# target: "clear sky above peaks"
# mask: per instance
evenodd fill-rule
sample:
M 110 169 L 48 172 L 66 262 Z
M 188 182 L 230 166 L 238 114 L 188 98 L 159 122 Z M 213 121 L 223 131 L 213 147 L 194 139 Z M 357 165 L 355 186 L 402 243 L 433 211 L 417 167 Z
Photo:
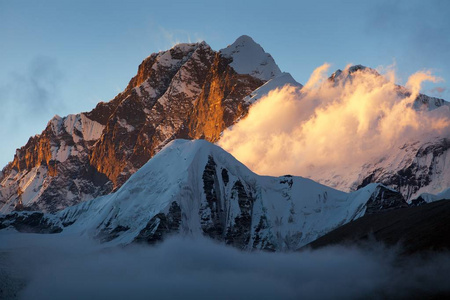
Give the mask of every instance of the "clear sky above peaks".
M 64 115 L 90 110 L 100 101 L 108 101 L 125 88 L 141 61 L 151 53 L 168 49 L 176 43 L 205 40 L 213 49 L 218 50 L 232 43 L 242 34 L 249 35 L 273 56 L 282 71 L 290 72 L 297 81 L 305 83 L 314 69 L 327 61 L 333 65 L 332 69 L 343 68 L 350 63 L 375 67 L 396 64 L 399 84 L 404 84 L 410 74 L 426 68 L 446 81 L 424 87 L 424 93 L 450 100 L 450 1 L 219 1 L 78 1 L 56 0 L 42 1 L 0 0 L 0 138 L 2 142 L 0 149 L 0 169 L 13 158 L 15 149 L 25 144 L 30 136 L 41 132 L 50 118 L 55 114 Z

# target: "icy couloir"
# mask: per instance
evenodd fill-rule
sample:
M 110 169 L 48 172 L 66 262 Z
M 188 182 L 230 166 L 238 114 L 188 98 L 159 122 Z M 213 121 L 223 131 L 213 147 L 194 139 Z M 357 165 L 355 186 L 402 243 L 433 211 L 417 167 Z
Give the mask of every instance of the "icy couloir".
M 65 234 L 84 234 L 110 244 L 121 245 L 137 242 L 155 243 L 172 234 L 195 236 L 206 236 L 241 249 L 289 250 L 299 248 L 343 224 L 365 215 L 408 206 L 400 194 L 379 184 L 371 184 L 353 193 L 346 193 L 322 185 L 306 178 L 289 176 L 276 177 L 258 176 L 222 149 L 204 140 L 175 140 L 170 143 L 139 170 L 115 193 L 67 208 L 55 214 L 45 214 L 37 212 L 15 212 L 0 218 L 0 228 L 13 227 L 20 231 Z

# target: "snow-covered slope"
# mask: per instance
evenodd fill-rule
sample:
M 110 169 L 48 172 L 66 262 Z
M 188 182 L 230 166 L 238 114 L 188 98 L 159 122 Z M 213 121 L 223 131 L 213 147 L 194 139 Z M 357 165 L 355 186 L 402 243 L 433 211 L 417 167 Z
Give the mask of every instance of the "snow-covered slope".
M 301 88 L 303 86 L 293 78 L 290 73 L 284 72 L 279 75 L 273 78 L 268 81 L 263 85 L 254 91 L 248 96 L 244 99 L 249 103 L 253 103 L 265 96 L 271 91 L 282 88 L 287 85 L 289 85 Z
M 70 207 L 53 215 L 40 213 L 16 212 L 0 218 L 0 228 L 12 226 L 21 231 L 75 233 L 88 235 L 112 244 L 128 244 L 134 242 L 155 242 L 175 233 L 196 236 L 203 235 L 242 249 L 264 249 L 269 250 L 296 249 L 339 226 L 364 215 L 406 206 L 401 194 L 374 183 L 353 193 L 346 193 L 327 187 L 305 178 L 288 176 L 276 177 L 264 177 L 256 175 L 222 149 L 206 141 L 175 140 L 169 144 L 137 172 L 115 193 Z
M 443 137 L 425 137 L 421 140 L 412 141 L 399 147 L 385 156 L 384 159 L 372 162 L 367 162 L 361 169 L 356 181 L 360 185 L 352 187 L 355 189 L 371 182 L 379 182 L 389 186 L 401 192 L 406 199 L 410 200 L 416 198 L 423 193 L 428 193 L 437 194 L 450 187 L 450 168 L 447 167 L 450 163 L 450 135 Z
M 416 140 L 388 149 L 384 155 L 371 160 L 367 160 L 364 164 L 349 164 L 346 169 L 336 168 L 331 168 L 316 170 L 310 173 L 308 177 L 325 185 L 344 191 L 354 191 L 371 183 L 380 183 L 401 192 L 404 197 L 409 201 L 418 197 L 424 193 L 437 194 L 450 187 L 450 168 L 446 167 L 450 164 L 450 137 L 430 137 L 425 137 L 421 140 Z
M 424 204 L 425 203 L 429 203 L 441 200 L 450 200 L 450 188 L 447 189 L 435 195 L 434 194 L 426 193 L 421 194 L 418 198 L 413 200 L 413 204 L 418 205 Z
M 219 51 L 224 56 L 233 60 L 230 65 L 238 74 L 247 74 L 265 81 L 269 80 L 281 74 L 281 71 L 270 54 L 266 53 L 262 47 L 258 44 L 249 36 L 243 35 L 237 39 L 234 43 Z

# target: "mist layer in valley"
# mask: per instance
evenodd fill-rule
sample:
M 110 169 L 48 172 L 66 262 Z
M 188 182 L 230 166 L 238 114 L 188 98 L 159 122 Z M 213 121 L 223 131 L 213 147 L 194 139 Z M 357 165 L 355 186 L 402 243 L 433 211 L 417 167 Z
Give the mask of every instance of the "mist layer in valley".
M 17 234 L 12 231 L 2 231 L 0 236 L 3 242 L 0 246 L 0 298 L 39 299 L 122 299 L 131 297 L 135 299 L 173 299 L 177 298 L 192 299 L 196 298 L 235 299 L 257 298 L 262 299 L 323 299 L 388 298 L 417 297 L 428 295 L 450 295 L 450 286 L 448 276 L 450 269 L 450 253 L 402 257 L 398 255 L 399 248 L 387 248 L 379 244 L 367 244 L 363 246 L 336 246 L 291 253 L 245 252 L 204 239 L 171 238 L 156 246 L 136 245 L 120 248 L 108 248 L 79 237 L 55 235 Z

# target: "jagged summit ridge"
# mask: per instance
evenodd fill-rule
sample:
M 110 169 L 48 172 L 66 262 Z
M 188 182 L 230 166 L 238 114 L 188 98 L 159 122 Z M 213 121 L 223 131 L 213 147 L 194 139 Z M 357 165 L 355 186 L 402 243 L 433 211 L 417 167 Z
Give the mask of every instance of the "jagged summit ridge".
M 372 68 L 359 64 L 347 67 L 343 70 L 339 69 L 332 73 L 332 74 L 329 78 L 329 80 L 337 84 L 344 84 L 348 80 L 352 80 L 357 72 L 365 72 L 370 73 L 378 77 L 383 78 L 383 77 L 376 69 Z M 415 109 L 424 109 L 433 110 L 442 106 L 450 106 L 450 103 L 441 98 L 431 97 L 424 94 L 419 94 L 415 100 L 413 105 Z M 397 85 L 398 93 L 404 97 L 408 97 L 412 94 L 408 89 L 401 85 Z
M 339 69 L 338 69 L 334 72 L 332 74 L 328 79 L 334 82 L 342 82 L 346 80 L 351 80 L 356 72 L 368 72 L 373 74 L 377 76 L 381 76 L 375 69 L 359 64 L 355 65 L 349 66 L 343 70 Z

